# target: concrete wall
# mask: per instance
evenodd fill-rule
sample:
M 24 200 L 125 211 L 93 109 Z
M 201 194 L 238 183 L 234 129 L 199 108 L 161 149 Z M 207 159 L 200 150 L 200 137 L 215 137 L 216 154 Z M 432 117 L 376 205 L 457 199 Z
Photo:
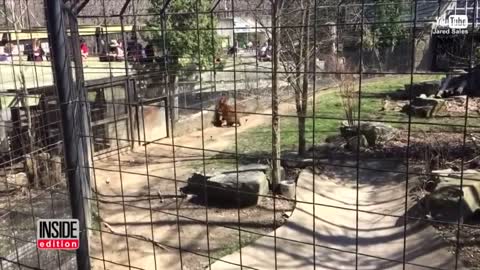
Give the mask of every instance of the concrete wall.
M 118 140 L 118 146 L 120 147 L 129 145 L 131 143 L 128 141 L 129 137 L 128 133 L 129 131 L 127 121 L 127 119 L 123 120 L 119 120 L 116 122 L 111 123 L 107 124 L 107 135 L 109 139 L 110 137 L 110 144 L 113 149 L 117 148 L 117 138 Z
M 139 112 L 141 117 L 143 118 L 143 122 L 141 118 L 139 123 L 140 129 L 140 140 L 143 141 L 149 142 L 153 141 L 167 137 L 167 126 L 168 122 L 166 117 L 165 102 L 161 101 L 146 105 L 143 106 L 143 117 L 142 114 L 142 108 Z M 145 131 L 144 133 L 143 124 L 145 125 Z

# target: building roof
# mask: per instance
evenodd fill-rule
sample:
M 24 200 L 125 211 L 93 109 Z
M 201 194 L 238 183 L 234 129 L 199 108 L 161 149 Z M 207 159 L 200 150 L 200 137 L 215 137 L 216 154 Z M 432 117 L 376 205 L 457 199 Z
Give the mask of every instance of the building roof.
M 12 42 L 17 39 L 21 41 L 25 40 L 40 39 L 48 39 L 47 29 L 39 27 L 31 30 L 24 30 L 16 32 L 11 29 L 0 29 L 0 39 Z M 122 32 L 122 28 L 120 25 L 97 26 L 93 25 L 84 25 L 79 27 L 79 36 L 90 36 L 94 35 L 98 31 L 105 33 L 113 34 Z M 123 30 L 126 32 L 131 32 L 133 29 L 133 25 L 124 25 Z M 71 31 L 67 30 L 67 34 Z

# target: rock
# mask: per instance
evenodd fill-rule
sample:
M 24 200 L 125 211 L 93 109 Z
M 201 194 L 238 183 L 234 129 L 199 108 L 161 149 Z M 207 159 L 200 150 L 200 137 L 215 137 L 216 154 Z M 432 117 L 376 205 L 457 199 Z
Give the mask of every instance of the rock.
M 312 158 L 309 158 L 298 156 L 297 152 L 288 151 L 281 153 L 281 163 L 283 167 L 296 168 L 305 168 L 309 166 L 312 166 L 314 162 Z
M 29 184 L 29 180 L 26 173 L 22 172 L 19 172 L 21 173 L 7 175 L 6 179 L 2 181 L 0 181 L 0 192 L 8 192 L 16 190 L 22 188 L 27 187 Z
M 422 95 L 428 96 L 437 94 L 438 90 L 440 89 L 441 83 L 442 82 L 436 81 L 429 81 L 427 82 L 415 83 L 412 85 L 405 85 L 406 96 L 409 97 L 411 93 L 412 98 L 413 97 L 418 97 Z
M 347 144 L 347 148 L 352 151 L 357 151 L 358 147 L 359 146 L 360 146 L 360 150 L 368 146 L 368 142 L 365 136 L 364 135 L 360 135 L 360 140 L 357 136 L 349 138 Z
M 216 202 L 228 205 L 236 205 L 237 199 L 241 206 L 249 206 L 258 204 L 258 203 L 261 198 L 259 195 L 267 195 L 269 190 L 267 178 L 264 172 L 257 171 L 238 172 L 238 193 L 237 190 L 237 173 L 224 173 L 211 176 L 205 176 L 195 173 L 192 177 L 187 180 L 188 185 L 180 190 L 183 192 L 189 194 L 194 194 L 198 196 L 205 196 L 205 187 L 209 202 Z
M 431 106 L 424 106 L 420 107 L 416 106 L 406 105 L 405 111 L 409 114 L 415 117 L 424 118 L 429 118 L 433 109 L 433 107 Z
M 388 141 L 392 139 L 396 134 L 396 129 L 391 126 L 390 125 L 378 122 L 361 122 L 359 128 L 359 132 L 357 130 L 357 126 L 349 127 L 347 122 L 343 122 L 340 131 L 345 139 L 347 139 L 347 145 L 350 138 L 357 137 L 358 132 L 366 138 L 369 146 L 373 146 L 379 143 Z M 356 123 L 353 125 L 357 125 Z
M 446 102 L 442 99 L 432 98 L 426 98 L 418 97 L 414 99 L 413 99 L 411 103 L 412 105 L 417 106 L 438 106 L 443 104 Z
M 288 199 L 295 199 L 296 191 L 296 186 L 295 181 L 291 180 L 287 180 L 285 181 L 281 181 L 279 184 L 280 193 L 285 197 Z
M 12 178 L 12 182 L 10 182 L 16 185 L 16 186 L 27 187 L 29 184 L 28 178 L 26 173 L 22 172 L 15 174 Z M 8 182 L 8 179 L 7 180 Z
M 466 95 L 474 97 L 480 97 L 480 87 L 478 87 L 480 84 L 480 65 L 476 65 L 469 73 L 453 77 L 448 77 L 443 80 L 440 90 L 438 95 L 442 95 L 444 97 L 459 95 Z
M 272 168 L 268 165 L 264 164 L 248 164 L 246 165 L 241 165 L 238 167 L 238 171 L 240 172 L 255 171 L 263 171 L 261 172 L 268 173 L 271 169 Z M 232 170 L 230 171 L 226 171 L 222 173 L 236 173 L 236 170 Z
M 391 126 L 387 124 L 375 122 L 363 122 L 360 126 L 360 133 L 365 137 L 367 141 L 369 146 L 373 146 L 390 140 L 396 135 L 396 129 Z
M 340 133 L 343 138 L 347 139 L 357 135 L 358 133 L 358 121 L 354 121 L 353 123 L 349 123 L 348 121 L 342 121 L 340 129 Z
M 436 188 L 431 194 L 428 199 L 431 213 L 436 219 L 441 220 L 455 221 L 459 218 L 467 219 L 471 217 L 475 212 L 480 210 L 480 198 L 478 194 L 480 194 L 480 172 L 474 172 L 476 173 L 470 172 L 464 175 L 462 188 L 460 188 L 460 174 L 449 174 L 449 176 L 440 176 L 439 183 Z M 460 203 L 461 211 L 459 211 L 459 207 L 458 200 L 463 192 L 463 196 Z
M 405 111 L 413 116 L 425 118 L 434 117 L 442 113 L 446 112 L 447 108 L 445 100 L 441 99 L 433 98 L 421 98 L 419 97 L 412 100 L 411 104 L 405 106 Z
M 444 176 L 459 177 L 462 173 L 465 177 L 469 178 L 478 173 L 478 171 L 476 170 L 469 169 L 461 171 L 455 171 L 454 169 L 450 168 L 446 169 L 440 170 L 435 170 L 431 172 L 432 174 L 440 176 Z
M 328 136 L 325 140 L 326 143 L 339 144 L 345 141 L 343 137 L 340 135 L 332 135 Z
M 249 164 L 247 165 L 243 165 L 239 167 L 239 171 L 243 172 L 248 171 L 260 171 L 264 172 L 267 176 L 267 178 L 270 176 L 272 169 L 270 166 L 271 165 L 259 164 Z M 282 178 L 283 180 L 284 175 L 284 171 L 283 167 L 279 168 L 281 169 Z
M 438 170 L 433 170 L 431 173 L 431 174 L 441 176 L 447 176 L 455 171 L 452 170 L 454 169 L 449 168 L 448 169 Z
M 455 96 L 454 99 L 457 103 L 458 102 L 462 103 L 462 104 L 466 102 L 467 98 L 467 96 L 465 95 L 461 95 L 459 96 Z
M 308 151 L 311 153 L 314 153 L 315 158 L 326 158 L 329 156 L 330 152 L 334 150 L 336 147 L 336 145 L 332 143 L 323 143 L 312 146 Z M 342 140 L 343 143 L 344 139 L 340 137 Z
M 272 169 L 269 165 L 261 164 L 249 164 L 247 165 L 242 165 L 238 167 L 238 172 L 259 171 L 264 173 L 267 177 L 267 179 L 270 185 L 272 184 Z M 280 170 L 280 180 L 286 179 L 285 178 L 285 171 L 283 167 L 281 167 Z M 226 171 L 222 173 L 228 173 L 236 173 L 236 169 L 232 171 Z

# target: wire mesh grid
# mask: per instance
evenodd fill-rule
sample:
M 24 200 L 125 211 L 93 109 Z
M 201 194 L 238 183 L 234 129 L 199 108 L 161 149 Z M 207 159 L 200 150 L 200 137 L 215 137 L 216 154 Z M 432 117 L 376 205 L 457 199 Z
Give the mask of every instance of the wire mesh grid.
M 0 269 L 296 269 L 471 269 L 480 267 L 478 122 L 479 103 L 478 34 L 478 1 L 362 0 L 82 0 L 4 0 L 0 8 L 0 90 L 2 171 L 0 175 Z M 36 220 L 40 218 L 73 218 L 79 218 L 82 234 L 79 251 L 48 251 L 36 249 Z

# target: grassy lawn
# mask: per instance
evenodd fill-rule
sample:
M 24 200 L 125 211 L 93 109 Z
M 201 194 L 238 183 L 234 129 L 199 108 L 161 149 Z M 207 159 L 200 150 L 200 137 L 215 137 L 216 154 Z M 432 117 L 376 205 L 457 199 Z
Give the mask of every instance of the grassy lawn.
M 369 120 L 391 122 L 391 125 L 401 129 L 408 129 L 409 118 L 406 114 L 398 112 L 390 111 L 385 112 L 381 110 L 384 98 L 389 94 L 399 89 L 404 89 L 404 84 L 409 84 L 411 79 L 409 75 L 390 76 L 369 80 L 365 80 L 362 85 L 360 118 L 363 120 Z M 315 104 L 315 118 L 311 117 L 306 121 L 307 141 L 310 146 L 313 142 L 313 135 L 315 131 L 315 144 L 321 143 L 328 135 L 338 134 L 338 129 L 341 123 L 345 118 L 345 114 L 341 102 L 338 89 L 333 89 L 333 91 L 316 97 Z M 266 125 L 248 131 L 239 135 L 238 139 L 239 147 L 239 153 L 254 153 L 271 152 L 272 147 L 271 142 L 271 125 Z M 410 127 L 413 132 L 422 130 L 463 132 L 464 117 L 441 117 L 432 119 L 416 118 L 412 118 Z M 297 130 L 297 119 L 294 117 L 283 117 L 281 120 L 281 134 L 282 150 L 295 150 L 298 138 Z M 443 78 L 439 75 L 414 75 L 414 82 L 419 82 L 433 80 Z M 469 125 L 479 126 L 477 118 L 469 118 Z M 312 101 L 309 105 L 309 116 L 313 115 Z M 450 125 L 454 124 L 459 126 L 453 127 L 441 126 L 446 124 Z M 294 116 L 295 112 L 291 112 L 290 115 Z

